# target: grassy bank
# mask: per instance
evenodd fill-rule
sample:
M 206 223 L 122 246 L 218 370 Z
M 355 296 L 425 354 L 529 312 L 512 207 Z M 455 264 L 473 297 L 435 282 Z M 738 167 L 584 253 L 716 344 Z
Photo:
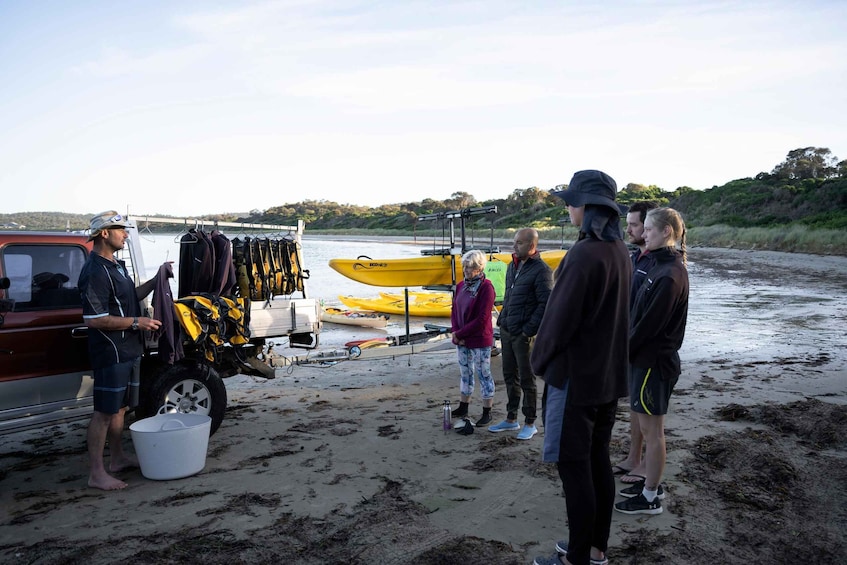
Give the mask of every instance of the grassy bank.
M 789 252 L 847 256 L 847 231 L 843 230 L 810 229 L 801 225 L 787 226 L 783 228 L 742 228 L 716 225 L 712 226 L 691 228 L 687 235 L 688 246 L 765 250 Z M 307 233 L 312 236 L 323 235 L 395 237 L 406 239 L 415 238 L 417 242 L 441 247 L 444 237 L 449 244 L 449 234 L 443 235 L 441 231 L 419 230 L 413 234 L 403 230 L 372 230 L 361 229 L 339 230 L 311 230 L 307 228 Z M 577 232 L 573 226 L 538 228 L 541 239 L 551 245 L 563 241 L 569 243 L 575 240 Z M 478 230 L 471 234 L 466 234 L 466 241 L 481 246 L 487 246 L 492 236 L 490 230 Z M 495 229 L 493 236 L 496 245 L 503 247 L 505 242 L 512 241 L 516 228 Z M 460 236 L 456 234 L 457 241 Z

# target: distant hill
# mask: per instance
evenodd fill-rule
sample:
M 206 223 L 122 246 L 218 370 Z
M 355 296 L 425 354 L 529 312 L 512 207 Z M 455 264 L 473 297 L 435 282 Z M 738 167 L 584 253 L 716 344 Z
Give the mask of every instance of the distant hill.
M 794 150 L 769 173 L 762 173 L 705 190 L 682 187 L 669 191 L 653 185 L 627 184 L 619 193 L 618 199 L 623 205 L 639 200 L 651 200 L 680 210 L 689 228 L 722 225 L 741 228 L 802 225 L 812 229 L 847 229 L 847 161 L 838 161 L 827 148 L 808 147 Z M 411 231 L 417 229 L 416 219 L 423 215 L 478 206 L 497 206 L 499 214 L 468 222 L 471 228 L 495 225 L 499 228 L 535 227 L 540 228 L 559 226 L 568 215 L 561 201 L 547 190 L 532 187 L 515 190 L 505 198 L 477 201 L 470 193 L 456 192 L 448 199 L 382 205 L 375 208 L 317 200 L 307 200 L 243 214 L 222 214 L 202 217 L 202 219 L 251 223 L 291 224 L 302 218 L 310 231 L 358 229 Z M 32 230 L 82 230 L 88 227 L 89 216 L 54 212 L 0 213 L 0 224 L 22 224 Z

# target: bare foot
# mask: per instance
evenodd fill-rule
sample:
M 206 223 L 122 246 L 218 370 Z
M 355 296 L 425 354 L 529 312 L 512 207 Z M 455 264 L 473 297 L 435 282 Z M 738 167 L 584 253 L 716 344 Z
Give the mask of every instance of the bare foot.
M 111 458 L 110 461 L 109 470 L 114 473 L 120 472 L 129 469 L 138 468 L 139 464 L 136 455 L 125 455 L 119 459 Z
M 103 476 L 99 477 L 89 476 L 88 485 L 90 487 L 108 491 L 125 489 L 128 485 L 124 482 L 119 480 L 105 473 Z

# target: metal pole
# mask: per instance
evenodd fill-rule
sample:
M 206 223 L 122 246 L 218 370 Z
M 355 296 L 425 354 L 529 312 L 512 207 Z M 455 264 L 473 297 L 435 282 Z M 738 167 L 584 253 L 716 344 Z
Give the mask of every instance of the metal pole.
M 406 342 L 410 344 L 410 326 L 409 303 L 409 291 L 407 286 L 404 290 L 405 298 L 405 313 L 406 335 Z

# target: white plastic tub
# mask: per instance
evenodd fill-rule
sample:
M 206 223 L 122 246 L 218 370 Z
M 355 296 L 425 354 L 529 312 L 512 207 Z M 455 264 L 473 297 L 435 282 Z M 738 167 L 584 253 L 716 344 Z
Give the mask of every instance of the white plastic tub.
M 200 472 L 205 466 L 211 423 L 211 417 L 203 415 L 175 413 L 158 414 L 130 424 L 130 431 L 142 474 L 146 478 L 154 480 L 167 480 L 187 477 Z

